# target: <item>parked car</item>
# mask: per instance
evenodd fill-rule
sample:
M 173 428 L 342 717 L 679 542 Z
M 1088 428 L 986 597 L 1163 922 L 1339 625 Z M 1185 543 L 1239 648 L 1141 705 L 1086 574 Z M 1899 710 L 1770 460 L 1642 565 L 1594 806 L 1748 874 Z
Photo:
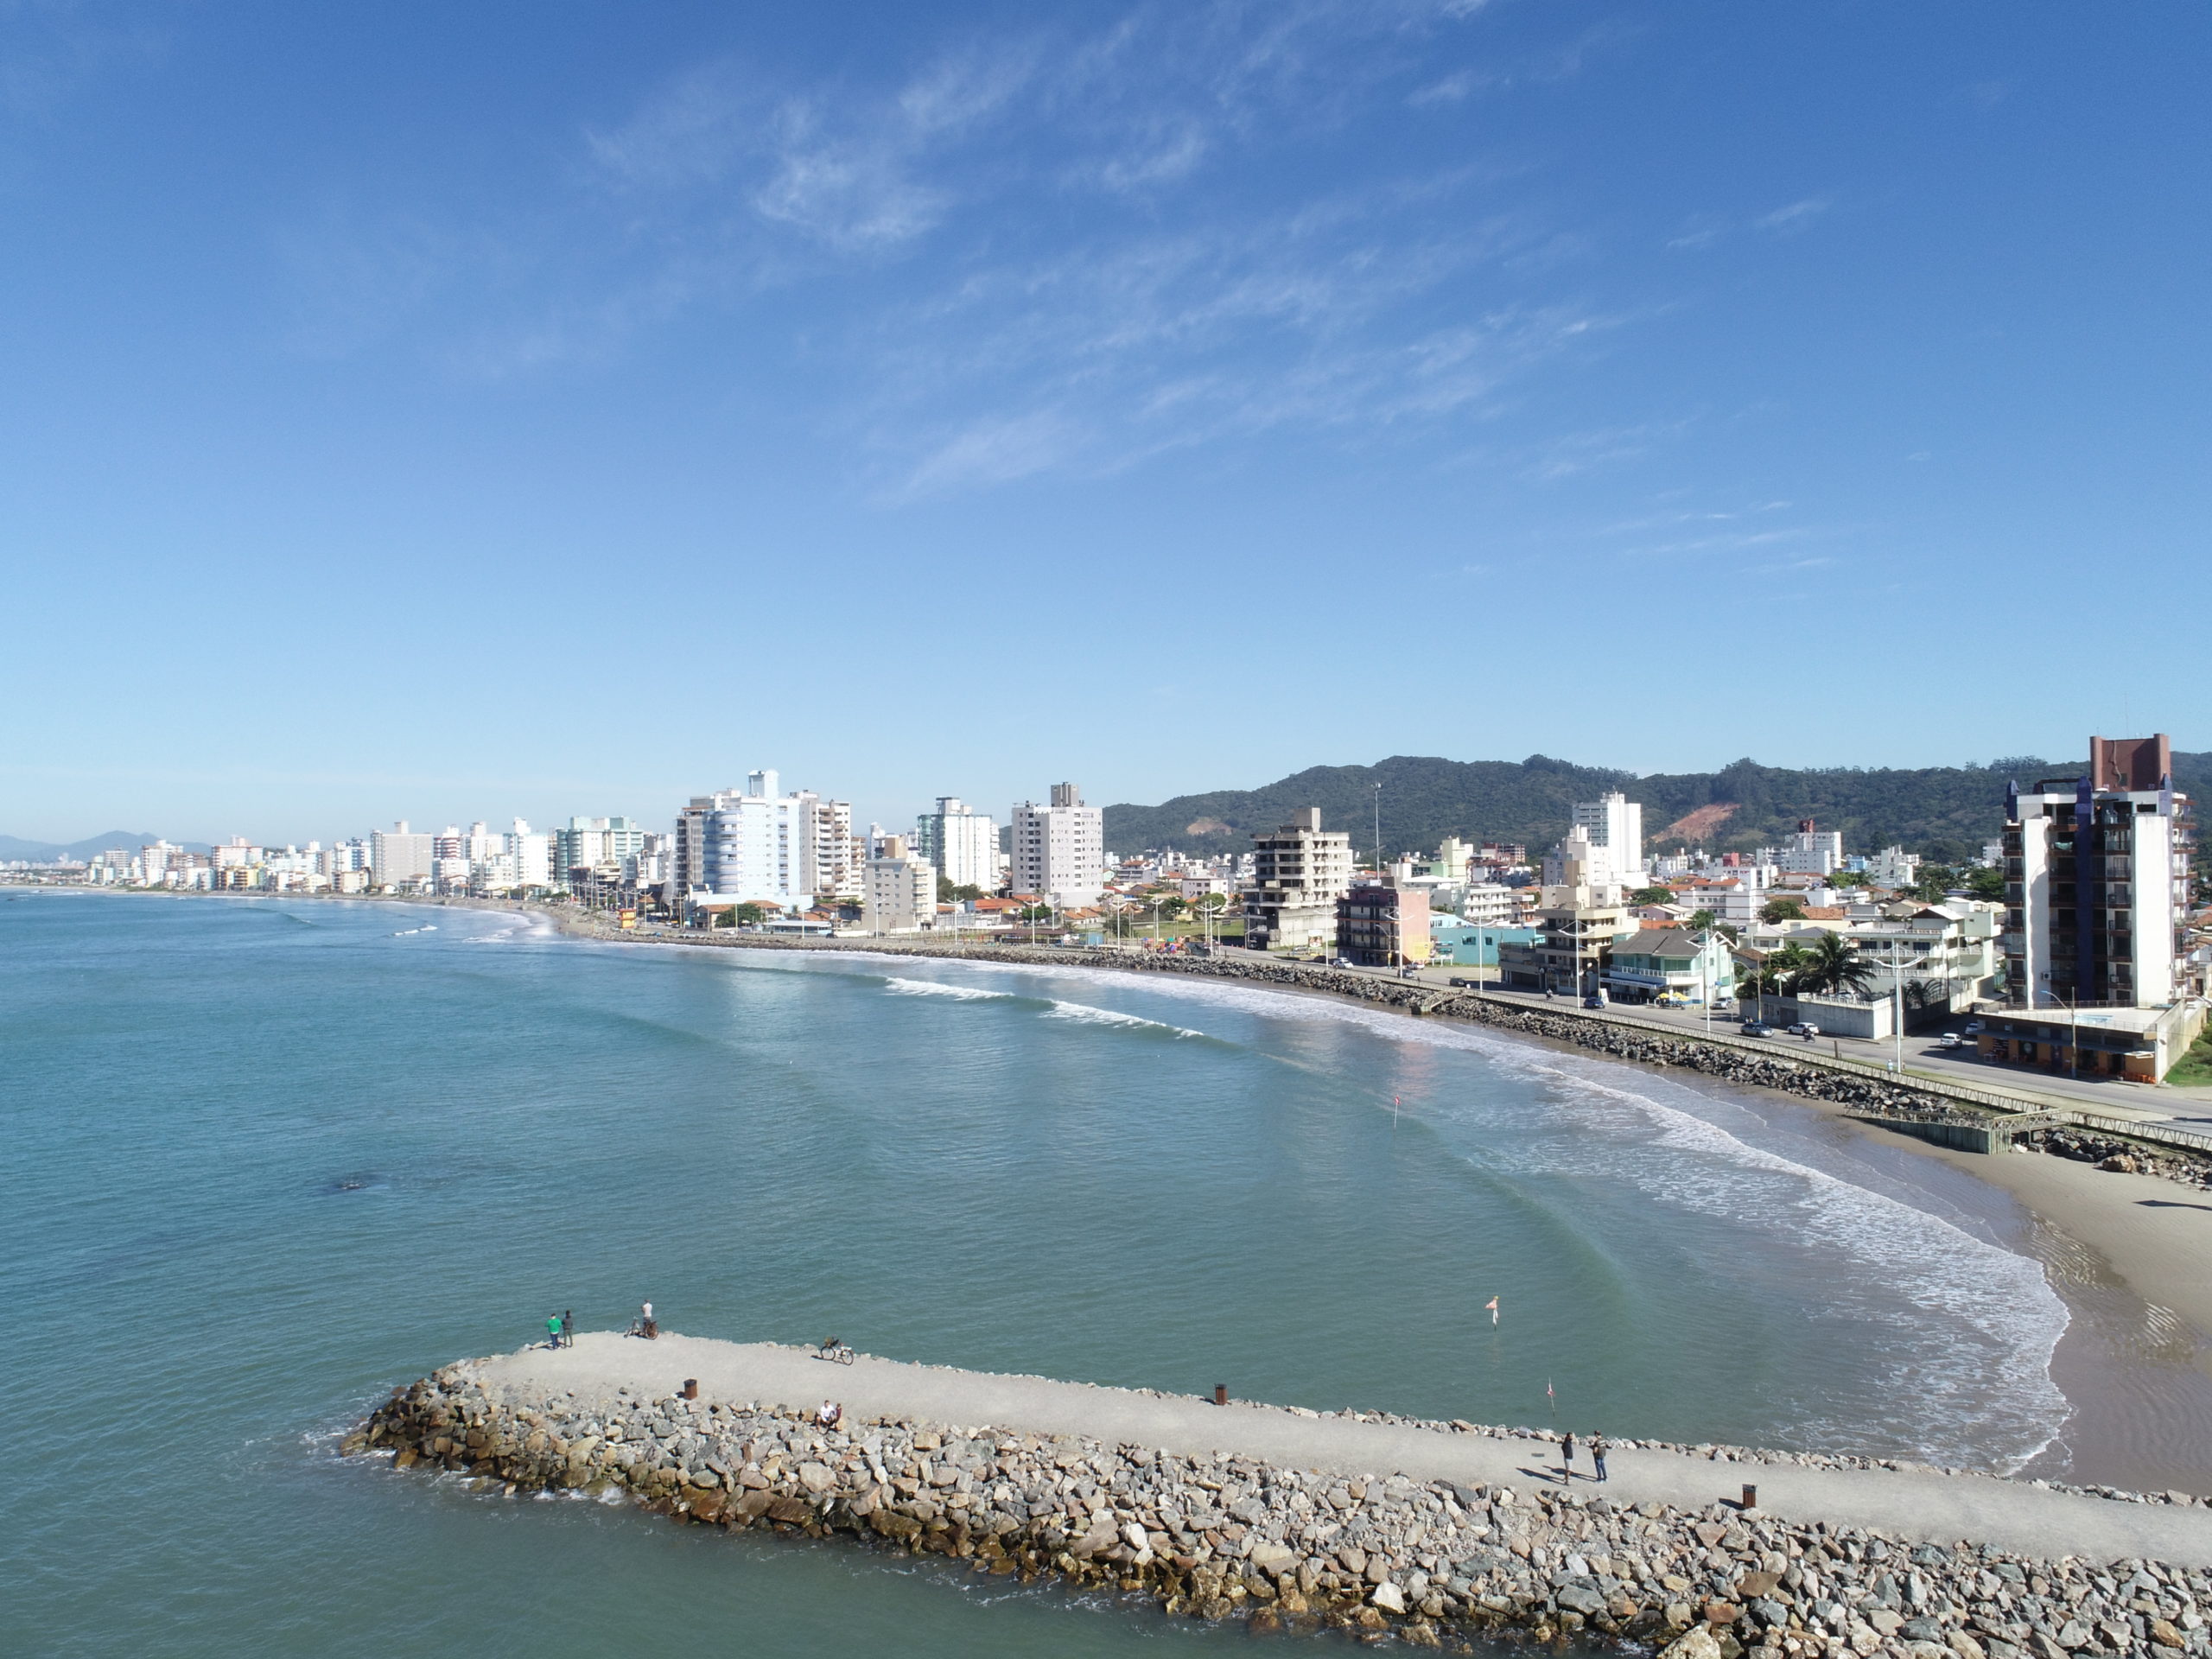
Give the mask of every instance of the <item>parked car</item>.
M 1771 1034 L 1771 1027 L 1761 1020 L 1752 1020 L 1743 1022 L 1740 1027 L 1741 1033 L 1747 1036 L 1764 1038 Z
M 1978 1019 L 1967 1022 L 1963 1029 L 1966 1035 L 1974 1036 L 1982 1033 L 1985 1029 L 1985 1022 Z

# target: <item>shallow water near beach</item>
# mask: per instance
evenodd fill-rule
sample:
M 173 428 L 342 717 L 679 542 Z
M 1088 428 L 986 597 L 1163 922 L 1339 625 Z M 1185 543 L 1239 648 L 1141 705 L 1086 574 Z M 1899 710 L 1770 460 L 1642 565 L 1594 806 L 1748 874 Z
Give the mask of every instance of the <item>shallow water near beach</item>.
M 453 1358 L 519 1346 L 563 1309 L 586 1328 L 619 1326 L 648 1297 L 671 1329 L 740 1339 L 846 1340 L 898 1358 L 1300 1403 L 2008 1467 L 2063 1464 L 2069 1410 L 2050 1371 L 2068 1320 L 2012 1200 L 1939 1163 L 1872 1147 L 1833 1120 L 1788 1104 L 1305 997 L 1086 971 L 575 943 L 506 915 L 384 906 L 39 894 L 0 907 L 0 1269 L 16 1334 L 0 1357 L 13 1465 L 0 1504 L 11 1582 L 0 1621 L 5 1651 L 594 1652 L 741 1637 L 753 1650 L 1103 1654 L 1238 1639 L 1152 1614 L 840 1548 L 702 1535 L 594 1502 L 506 1500 L 334 1454 L 336 1438 L 391 1388 Z

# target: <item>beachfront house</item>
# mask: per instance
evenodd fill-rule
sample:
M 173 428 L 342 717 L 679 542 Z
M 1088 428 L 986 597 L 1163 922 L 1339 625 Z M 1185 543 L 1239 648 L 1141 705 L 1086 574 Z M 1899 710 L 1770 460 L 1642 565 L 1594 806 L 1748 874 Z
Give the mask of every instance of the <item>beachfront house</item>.
M 1611 1000 L 1640 1004 L 1664 999 L 1692 1003 L 1734 998 L 1734 964 L 1726 938 L 1716 932 L 1695 934 L 1680 927 L 1646 927 L 1614 943 L 1605 969 L 1605 983 Z

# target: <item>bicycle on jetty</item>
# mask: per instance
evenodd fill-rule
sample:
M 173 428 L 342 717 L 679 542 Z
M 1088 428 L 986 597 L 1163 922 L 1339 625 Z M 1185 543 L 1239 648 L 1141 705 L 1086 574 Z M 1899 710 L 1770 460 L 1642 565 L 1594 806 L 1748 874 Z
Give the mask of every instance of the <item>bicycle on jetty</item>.
M 852 1365 L 855 1357 L 855 1351 L 834 1336 L 822 1343 L 816 1355 L 817 1358 L 845 1365 Z

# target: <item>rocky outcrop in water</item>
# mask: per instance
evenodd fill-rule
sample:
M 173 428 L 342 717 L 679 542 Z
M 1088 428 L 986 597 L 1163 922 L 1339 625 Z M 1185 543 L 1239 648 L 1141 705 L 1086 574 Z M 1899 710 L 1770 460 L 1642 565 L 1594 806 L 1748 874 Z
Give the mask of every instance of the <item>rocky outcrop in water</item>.
M 1597 1489 L 1563 1492 L 1311 1473 L 1225 1455 L 1196 1458 L 1081 1439 L 879 1420 L 826 1429 L 791 1410 L 622 1392 L 608 1400 L 512 1397 L 463 1363 L 397 1391 L 345 1446 L 349 1454 L 390 1453 L 398 1467 L 433 1467 L 520 1491 L 626 1492 L 657 1512 L 690 1524 L 855 1538 L 897 1551 L 932 1554 L 1026 1581 L 1044 1576 L 1156 1600 L 1170 1615 L 1244 1622 L 1255 1631 L 1338 1630 L 1435 1647 L 1501 1634 L 1669 1643 L 1679 1659 L 2083 1659 L 2102 1654 L 2212 1653 L 2212 1580 L 2164 1563 L 2032 1560 L 1974 1544 L 1911 1546 L 1851 1527 L 1791 1524 L 1722 1504 L 1695 1513 L 1653 1503 L 1618 1506 Z

